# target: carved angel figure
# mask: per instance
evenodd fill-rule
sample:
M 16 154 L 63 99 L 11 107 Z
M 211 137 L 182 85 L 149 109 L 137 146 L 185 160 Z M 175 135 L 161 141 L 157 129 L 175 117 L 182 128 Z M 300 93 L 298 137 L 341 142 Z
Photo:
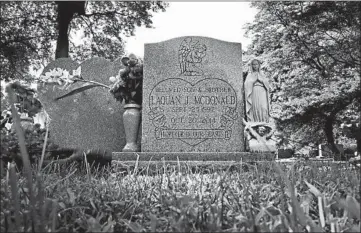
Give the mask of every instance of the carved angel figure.
M 179 61 L 181 72 L 181 74 L 191 76 L 199 76 L 203 75 L 203 71 L 200 68 L 201 63 L 203 58 L 205 57 L 207 48 L 204 44 L 200 44 L 199 41 L 192 41 L 192 38 L 186 38 L 182 42 L 178 51 Z

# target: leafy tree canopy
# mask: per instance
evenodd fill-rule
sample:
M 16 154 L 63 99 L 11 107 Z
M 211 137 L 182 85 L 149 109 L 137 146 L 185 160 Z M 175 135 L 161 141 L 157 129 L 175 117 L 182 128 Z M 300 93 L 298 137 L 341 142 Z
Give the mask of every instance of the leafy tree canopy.
M 51 55 L 52 42 L 56 39 L 56 9 L 56 4 L 52 2 L 24 1 L 26 2 L 14 1 L 9 1 L 5 2 L 0 2 L 0 23 L 1 27 L 0 40 L 0 76 L 1 80 L 21 79 L 25 78 L 31 64 L 39 68 L 43 61 L 49 59 Z
M 308 143 L 312 142 L 319 143 L 325 140 L 329 143 L 334 145 L 334 126 L 341 118 L 344 122 L 349 117 L 359 120 L 358 113 L 360 109 L 360 67 L 361 63 L 360 50 L 360 24 L 361 6 L 359 2 L 253 2 L 252 6 L 259 10 L 254 22 L 246 26 L 247 35 L 252 37 L 253 41 L 248 50 L 248 58 L 258 57 L 263 63 L 263 67 L 270 77 L 273 84 L 272 103 L 272 116 L 277 120 L 278 126 L 284 135 L 297 141 Z
M 152 12 L 165 11 L 167 3 L 159 2 L 139 1 L 135 2 L 125 1 L 64 1 L 52 2 L 24 1 L 20 2 L 15 1 L 11 2 L 0 2 L 1 11 L 0 20 L 1 29 L 0 40 L 0 56 L 1 60 L 0 67 L 2 71 L 0 75 L 1 80 L 23 79 L 31 65 L 39 69 L 41 64 L 47 63 L 50 59 L 62 57 L 70 57 L 77 60 L 82 60 L 94 56 L 99 56 L 111 59 L 117 58 L 124 54 L 124 45 L 123 36 L 134 36 L 136 26 L 152 27 Z M 82 36 L 80 45 L 75 43 L 75 35 L 81 31 Z

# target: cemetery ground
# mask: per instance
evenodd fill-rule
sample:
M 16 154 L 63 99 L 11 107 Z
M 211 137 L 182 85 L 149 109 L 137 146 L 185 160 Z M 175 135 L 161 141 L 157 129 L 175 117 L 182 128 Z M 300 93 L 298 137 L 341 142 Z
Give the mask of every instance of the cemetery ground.
M 191 163 L 141 163 L 137 161 L 133 163 L 119 162 L 100 170 L 95 170 L 87 164 L 49 164 L 39 171 L 37 166 L 27 167 L 25 162 L 24 171 L 18 172 L 13 164 L 1 180 L 1 231 L 66 232 L 159 232 L 207 232 L 212 231 L 229 232 L 357 232 L 360 228 L 360 175 L 357 168 L 341 163 L 322 163 L 299 161 L 287 164 L 276 162 L 242 162 L 223 164 L 196 165 Z M 23 149 L 22 157 L 27 159 Z

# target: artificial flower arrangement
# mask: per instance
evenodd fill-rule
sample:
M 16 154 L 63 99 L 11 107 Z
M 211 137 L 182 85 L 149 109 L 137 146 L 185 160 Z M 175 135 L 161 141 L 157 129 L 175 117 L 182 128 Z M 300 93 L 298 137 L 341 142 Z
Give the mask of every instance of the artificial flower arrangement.
M 121 61 L 125 67 L 121 69 L 115 77 L 110 77 L 109 80 L 112 84 L 108 85 L 98 82 L 84 79 L 81 75 L 81 67 L 75 70 L 71 74 L 66 70 L 60 68 L 56 68 L 39 77 L 39 82 L 64 86 L 60 89 L 66 90 L 73 84 L 77 82 L 83 82 L 88 84 L 73 90 L 61 96 L 54 99 L 57 100 L 76 94 L 95 87 L 102 87 L 107 88 L 117 101 L 127 104 L 136 104 L 141 105 L 142 101 L 142 91 L 143 69 L 143 63 L 141 59 L 136 57 L 133 53 L 122 58 Z

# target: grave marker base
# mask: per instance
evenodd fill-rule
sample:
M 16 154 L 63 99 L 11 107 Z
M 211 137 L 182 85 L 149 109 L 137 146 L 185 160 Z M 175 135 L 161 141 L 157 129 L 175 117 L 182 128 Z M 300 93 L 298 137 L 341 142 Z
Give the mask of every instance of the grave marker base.
M 202 162 L 225 161 L 270 161 L 275 160 L 276 156 L 275 153 L 269 152 L 258 153 L 252 152 L 190 152 L 186 153 L 182 152 L 112 152 L 112 161 L 136 161 L 139 154 L 139 161 L 162 161 L 163 159 L 166 161 L 177 161 L 179 158 L 179 161 L 197 161 Z

